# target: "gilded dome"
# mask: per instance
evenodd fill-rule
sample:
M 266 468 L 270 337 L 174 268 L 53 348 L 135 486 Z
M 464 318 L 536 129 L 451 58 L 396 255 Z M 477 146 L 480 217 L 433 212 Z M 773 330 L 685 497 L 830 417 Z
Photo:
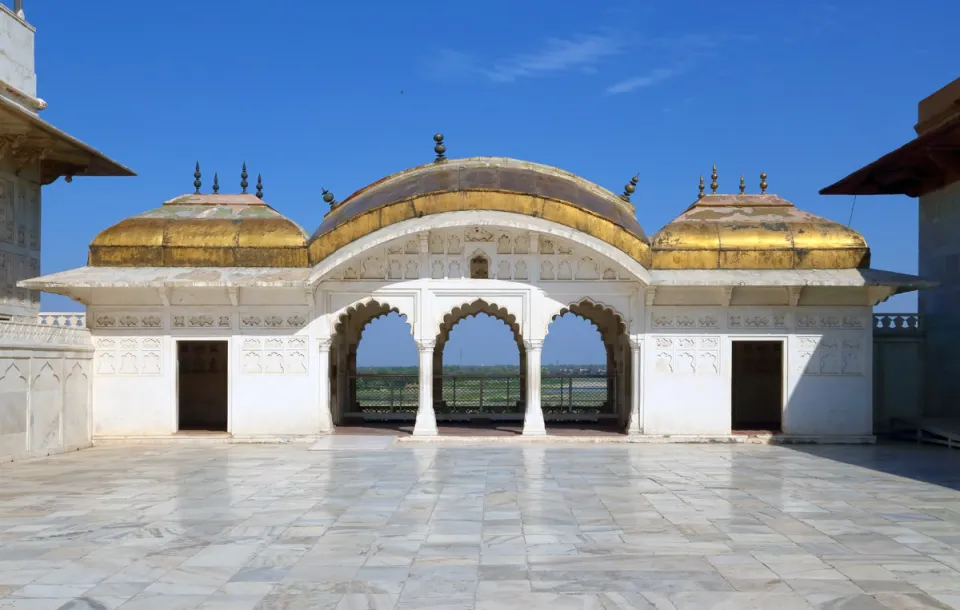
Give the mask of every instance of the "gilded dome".
M 307 235 L 303 229 L 255 196 L 248 194 L 197 194 L 183 196 L 164 202 L 162 206 L 122 221 L 100 233 L 90 245 L 88 264 L 92 266 L 151 267 L 307 267 Z
M 799 210 L 791 203 L 775 195 L 712 195 L 704 196 L 656 234 L 651 239 L 653 269 L 848 269 L 869 267 L 870 254 L 865 239 L 850 227 Z
M 650 252 L 647 238 L 637 220 L 633 206 L 608 190 L 573 174 L 548 166 L 505 158 L 480 157 L 438 162 L 413 168 L 387 177 L 356 192 L 337 205 L 326 216 L 309 243 L 310 264 L 315 264 L 349 243 L 390 225 L 410 219 L 445 212 L 472 210 L 509 212 L 543 218 L 593 236 L 618 248 L 645 266 L 649 266 Z

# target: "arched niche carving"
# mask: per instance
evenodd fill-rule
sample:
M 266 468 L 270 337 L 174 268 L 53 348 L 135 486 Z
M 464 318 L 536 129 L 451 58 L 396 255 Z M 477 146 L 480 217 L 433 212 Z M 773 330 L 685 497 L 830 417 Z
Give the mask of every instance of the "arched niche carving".
M 484 251 L 477 249 L 471 256 L 469 262 L 469 277 L 472 279 L 490 279 L 490 259 Z

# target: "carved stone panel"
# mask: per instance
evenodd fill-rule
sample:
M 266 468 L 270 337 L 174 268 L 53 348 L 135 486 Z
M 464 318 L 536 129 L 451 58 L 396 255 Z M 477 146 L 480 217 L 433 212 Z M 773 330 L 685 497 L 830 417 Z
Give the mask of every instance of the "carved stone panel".
M 720 374 L 720 338 L 715 336 L 698 336 L 680 335 L 665 337 L 654 337 L 655 354 L 654 359 L 654 372 L 661 375 L 715 376 Z
M 95 364 L 94 373 L 101 376 L 124 375 L 156 376 L 162 374 L 162 340 L 158 337 L 100 337 L 95 340 Z
M 269 374 L 304 375 L 308 373 L 308 340 L 304 337 L 296 336 L 292 337 L 246 337 L 241 344 L 240 360 L 242 373 L 249 375 Z

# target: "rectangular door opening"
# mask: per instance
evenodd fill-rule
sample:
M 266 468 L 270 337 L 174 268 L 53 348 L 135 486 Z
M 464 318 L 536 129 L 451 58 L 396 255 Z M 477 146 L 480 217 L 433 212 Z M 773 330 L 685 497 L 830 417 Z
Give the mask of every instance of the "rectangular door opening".
M 732 341 L 733 352 L 732 381 L 732 431 L 751 431 L 780 432 L 782 428 L 783 396 L 783 341 L 738 341 Z
M 178 366 L 178 427 L 180 431 L 206 431 L 227 432 L 228 392 L 228 341 L 179 341 L 177 350 Z

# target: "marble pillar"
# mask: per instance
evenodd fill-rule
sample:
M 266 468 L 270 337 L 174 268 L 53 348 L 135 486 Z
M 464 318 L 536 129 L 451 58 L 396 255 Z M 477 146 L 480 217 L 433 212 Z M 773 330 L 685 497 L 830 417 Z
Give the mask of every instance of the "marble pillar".
M 330 357 L 331 339 L 320 339 L 318 343 L 319 347 L 318 359 L 319 377 L 319 399 L 318 403 L 319 411 L 319 431 L 322 433 L 331 433 L 334 429 L 331 408 L 330 373 Z
M 438 432 L 434 407 L 433 390 L 433 364 L 435 341 L 418 342 L 419 360 L 419 403 L 413 435 L 418 436 L 436 436 Z
M 542 341 L 531 341 L 526 343 L 526 363 L 527 367 L 526 382 L 526 407 L 524 419 L 523 434 L 531 436 L 545 435 L 546 433 L 541 403 L 541 369 Z
M 628 421 L 627 433 L 631 435 L 642 434 L 641 381 L 641 342 L 632 340 L 630 342 L 631 357 L 630 368 L 630 384 L 631 388 L 630 397 L 630 413 Z

